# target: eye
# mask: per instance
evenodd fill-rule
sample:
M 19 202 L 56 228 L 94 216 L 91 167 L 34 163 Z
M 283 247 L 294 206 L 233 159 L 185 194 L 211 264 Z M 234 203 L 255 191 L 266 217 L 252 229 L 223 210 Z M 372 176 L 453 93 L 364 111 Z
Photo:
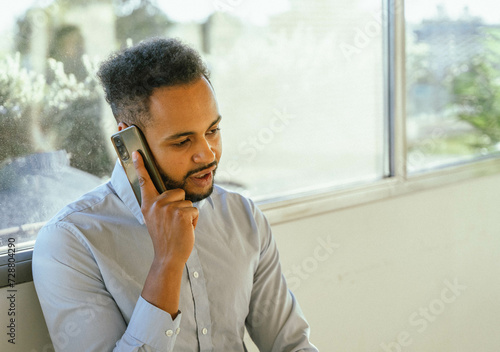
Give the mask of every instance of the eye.
M 181 141 L 173 144 L 175 146 L 179 147 L 183 146 L 187 144 L 188 141 L 189 143 L 189 139 L 185 139 Z
M 218 126 L 214 128 L 210 130 L 209 130 L 208 134 L 212 134 L 213 135 L 217 134 L 220 130 L 220 127 Z

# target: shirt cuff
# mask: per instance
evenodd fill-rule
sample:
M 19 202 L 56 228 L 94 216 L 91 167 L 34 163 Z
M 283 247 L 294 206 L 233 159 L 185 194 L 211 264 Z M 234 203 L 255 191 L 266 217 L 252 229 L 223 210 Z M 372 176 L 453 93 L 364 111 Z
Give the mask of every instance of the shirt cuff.
M 179 312 L 174 321 L 170 314 L 156 307 L 148 302 L 141 296 L 140 296 L 135 307 L 126 331 L 126 334 L 130 335 L 133 339 L 137 340 L 159 351 L 172 351 L 175 343 L 176 338 L 180 331 L 181 312 Z

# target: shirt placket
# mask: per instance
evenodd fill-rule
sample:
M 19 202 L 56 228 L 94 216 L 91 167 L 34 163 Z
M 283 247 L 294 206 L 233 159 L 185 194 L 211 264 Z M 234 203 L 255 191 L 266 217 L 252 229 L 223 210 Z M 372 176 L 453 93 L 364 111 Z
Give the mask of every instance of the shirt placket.
M 195 246 L 186 264 L 186 267 L 194 303 L 194 312 L 200 351 L 203 352 L 213 351 L 213 345 L 211 336 L 212 322 L 211 324 L 210 309 L 205 278 L 203 271 L 197 252 L 196 247 Z

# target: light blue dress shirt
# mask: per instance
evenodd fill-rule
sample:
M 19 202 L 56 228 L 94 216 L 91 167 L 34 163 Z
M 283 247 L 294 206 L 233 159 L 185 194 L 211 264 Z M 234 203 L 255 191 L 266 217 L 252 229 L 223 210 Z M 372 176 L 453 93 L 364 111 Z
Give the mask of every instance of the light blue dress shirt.
M 195 244 L 184 271 L 181 285 L 180 312 L 174 321 L 169 314 L 145 301 L 140 295 L 153 258 L 153 247 L 138 204 L 121 166 L 117 163 L 110 181 L 87 194 L 58 213 L 39 233 L 33 255 L 33 278 L 45 319 L 56 351 L 246 351 L 243 340 L 245 325 L 249 334 L 261 351 L 318 351 L 309 341 L 309 327 L 293 295 L 288 289 L 280 268 L 278 252 L 268 222 L 256 206 L 244 197 L 215 186 L 212 196 L 194 205 L 199 209 L 199 218 L 195 233 Z

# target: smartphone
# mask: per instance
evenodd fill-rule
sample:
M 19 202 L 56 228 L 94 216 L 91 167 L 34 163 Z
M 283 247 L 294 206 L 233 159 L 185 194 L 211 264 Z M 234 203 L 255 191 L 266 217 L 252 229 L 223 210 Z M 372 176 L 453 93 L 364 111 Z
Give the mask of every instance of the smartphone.
M 146 140 L 141 130 L 137 126 L 133 125 L 116 133 L 111 136 L 111 140 L 114 146 L 115 150 L 124 169 L 130 184 L 138 201 L 139 205 L 141 205 L 141 192 L 139 182 L 134 165 L 133 166 L 132 155 L 133 151 L 139 151 L 143 159 L 145 166 L 154 185 L 159 193 L 163 193 L 166 189 Z

